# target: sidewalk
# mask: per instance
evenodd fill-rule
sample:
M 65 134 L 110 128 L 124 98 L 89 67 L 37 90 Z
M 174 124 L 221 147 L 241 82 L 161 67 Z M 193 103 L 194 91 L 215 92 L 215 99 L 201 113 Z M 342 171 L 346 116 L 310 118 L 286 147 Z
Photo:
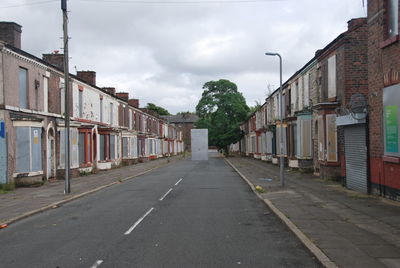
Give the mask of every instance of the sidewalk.
M 14 192 L 4 194 L 0 194 L 0 225 L 5 224 L 9 224 L 20 219 L 69 201 L 80 197 L 92 192 L 100 190 L 111 185 L 116 184 L 140 175 L 151 170 L 183 159 L 183 155 L 170 157 L 170 163 L 167 158 L 162 158 L 144 163 L 137 164 L 114 169 L 107 171 L 100 171 L 96 174 L 74 178 L 71 179 L 71 194 L 67 195 L 64 194 L 64 181 L 47 182 L 41 187 L 17 188 Z
M 279 167 L 262 161 L 237 156 L 227 158 L 254 186 L 259 185 L 267 191 L 260 196 L 268 203 L 269 202 L 281 212 L 313 243 L 332 261 L 339 267 L 400 267 L 400 203 L 362 194 L 343 188 L 340 184 L 329 181 L 324 181 L 315 177 L 311 174 L 305 174 L 295 171 L 286 170 L 286 187 L 281 189 L 279 179 Z

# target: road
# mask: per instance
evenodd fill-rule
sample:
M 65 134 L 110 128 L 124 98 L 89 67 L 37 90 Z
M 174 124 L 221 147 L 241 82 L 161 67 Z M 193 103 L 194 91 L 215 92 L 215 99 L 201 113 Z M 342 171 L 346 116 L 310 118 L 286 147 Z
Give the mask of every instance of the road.
M 301 243 L 257 197 L 235 172 L 226 164 L 224 160 L 213 155 L 208 161 L 194 161 L 186 160 L 158 169 L 132 180 L 119 184 L 45 212 L 20 221 L 0 231 L 0 267 L 161 267 L 320 267 L 320 265 Z

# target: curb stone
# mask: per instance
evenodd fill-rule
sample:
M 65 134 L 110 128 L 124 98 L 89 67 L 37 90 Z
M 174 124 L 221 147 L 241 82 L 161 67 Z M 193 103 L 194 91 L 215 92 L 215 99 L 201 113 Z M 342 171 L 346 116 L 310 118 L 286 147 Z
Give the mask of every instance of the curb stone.
M 316 244 L 311 241 L 296 225 L 287 217 L 268 199 L 261 196 L 247 177 L 242 174 L 225 156 L 224 159 L 239 175 L 250 187 L 257 197 L 264 201 L 264 202 L 285 224 L 298 238 L 309 250 L 320 262 L 324 267 L 331 268 L 339 268 L 322 250 L 318 248 Z
M 95 188 L 85 192 L 71 196 L 72 197 L 55 202 L 45 206 L 38 209 L 32 210 L 15 217 L 9 219 L 2 222 L 0 222 L 0 226 L 4 225 L 8 227 L 10 224 L 14 223 L 23 219 L 48 210 L 59 207 L 61 205 L 72 201 L 85 196 L 99 191 L 119 183 L 127 181 L 139 176 L 143 175 L 149 172 L 154 170 L 168 165 L 175 162 L 167 162 L 167 163 L 156 166 L 148 170 L 139 173 L 132 176 L 126 177 L 120 180 L 115 181 Z

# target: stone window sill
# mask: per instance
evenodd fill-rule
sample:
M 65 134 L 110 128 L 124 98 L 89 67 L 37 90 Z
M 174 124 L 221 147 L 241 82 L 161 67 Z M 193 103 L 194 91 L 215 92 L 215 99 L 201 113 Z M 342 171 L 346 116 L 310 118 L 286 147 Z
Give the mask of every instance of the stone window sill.
M 399 41 L 400 40 L 399 35 L 394 35 L 396 36 L 391 37 L 380 43 L 380 48 L 383 49 Z
M 399 157 L 389 156 L 383 156 L 383 161 L 386 162 L 399 164 L 400 163 L 400 159 Z

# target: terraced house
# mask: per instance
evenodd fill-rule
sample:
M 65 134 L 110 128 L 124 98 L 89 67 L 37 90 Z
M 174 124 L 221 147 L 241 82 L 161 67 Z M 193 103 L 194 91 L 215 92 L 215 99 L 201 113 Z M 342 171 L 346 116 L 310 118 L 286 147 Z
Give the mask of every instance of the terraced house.
M 41 59 L 21 50 L 21 26 L 12 22 L 0 22 L 0 154 L 0 183 L 30 184 L 51 178 L 63 178 L 65 171 L 65 103 L 63 65 L 63 55 L 56 52 L 44 55 Z M 70 136 L 71 168 L 73 176 L 89 172 L 108 169 L 122 165 L 137 163 L 164 156 L 183 152 L 184 147 L 181 132 L 156 115 L 148 113 L 139 108 L 139 99 L 129 99 L 129 94 L 124 92 L 116 93 L 114 88 L 101 88 L 96 85 L 96 73 L 92 71 L 80 71 L 75 75 L 70 74 L 69 107 L 71 121 Z
M 284 117 L 282 123 L 279 114 L 280 108 L 279 89 L 272 93 L 258 111 L 254 112 L 241 127 L 244 133 L 243 141 L 233 146 L 232 150 L 237 151 L 256 158 L 278 164 L 278 157 L 283 156 L 288 167 L 313 171 L 316 175 L 326 178 L 341 180 L 350 188 L 366 192 L 368 191 L 366 137 L 367 129 L 366 118 L 362 116 L 362 110 L 356 118 L 351 108 L 362 99 L 366 100 L 368 91 L 368 63 L 367 48 L 368 30 L 366 17 L 349 20 L 347 31 L 338 36 L 324 48 L 316 51 L 315 56 L 285 82 L 282 86 L 283 92 L 282 103 L 284 111 Z M 279 149 L 281 133 L 283 134 L 283 149 Z

